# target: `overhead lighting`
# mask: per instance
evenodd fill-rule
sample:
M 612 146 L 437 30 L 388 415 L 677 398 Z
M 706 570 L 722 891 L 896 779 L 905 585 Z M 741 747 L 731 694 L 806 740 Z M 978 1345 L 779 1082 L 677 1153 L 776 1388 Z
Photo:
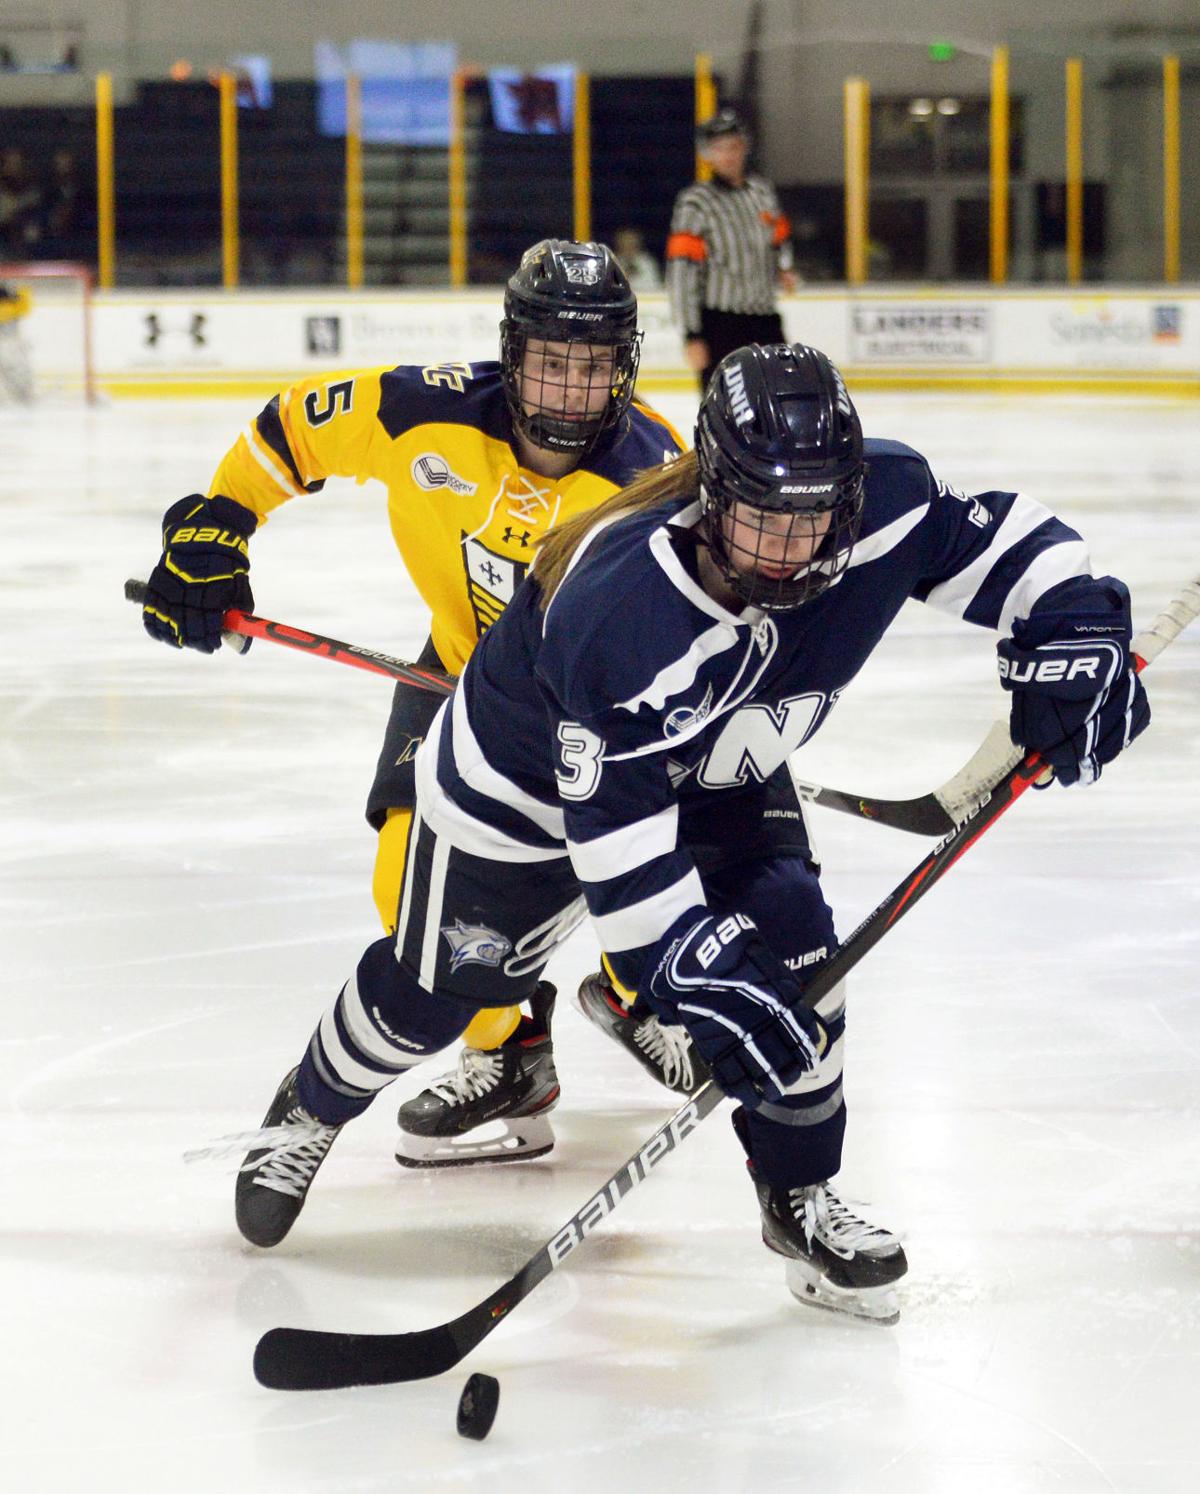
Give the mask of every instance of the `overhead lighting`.
M 946 97 L 941 99 L 937 103 L 937 112 L 943 116 L 956 116 L 961 110 L 961 103 L 959 99 L 952 97 Z
M 919 118 L 926 118 L 933 114 L 935 106 L 933 100 L 928 98 L 913 98 L 908 105 L 908 112 L 913 116 Z

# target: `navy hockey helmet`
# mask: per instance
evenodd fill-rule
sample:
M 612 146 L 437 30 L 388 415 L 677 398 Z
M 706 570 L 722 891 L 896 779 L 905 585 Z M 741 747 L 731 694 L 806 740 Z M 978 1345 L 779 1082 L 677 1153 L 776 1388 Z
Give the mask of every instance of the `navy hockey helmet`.
M 749 131 L 745 121 L 735 108 L 728 106 L 724 106 L 698 125 L 696 131 L 697 148 L 702 149 L 716 140 L 727 136 L 736 135 L 749 139 Z
M 793 610 L 833 585 L 846 569 L 861 521 L 866 470 L 860 422 L 838 371 L 823 353 L 802 344 L 743 347 L 728 355 L 715 369 L 700 407 L 695 439 L 701 488 L 702 537 L 730 589 L 742 600 L 768 611 Z
M 640 354 L 641 335 L 637 329 L 637 299 L 612 249 L 601 243 L 546 239 L 528 249 L 506 287 L 501 335 L 501 362 L 504 387 L 514 426 L 538 447 L 583 456 L 604 431 L 618 423 L 632 400 Z

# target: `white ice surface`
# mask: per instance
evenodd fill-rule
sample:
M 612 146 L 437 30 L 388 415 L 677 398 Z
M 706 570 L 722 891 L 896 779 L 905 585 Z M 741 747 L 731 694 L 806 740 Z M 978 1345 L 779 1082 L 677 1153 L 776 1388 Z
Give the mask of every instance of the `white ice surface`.
M 153 565 L 165 504 L 203 485 L 254 402 L 0 412 L 0 668 L 3 834 L 0 1222 L 0 1489 L 19 1491 L 261 1491 L 802 1489 L 827 1494 L 1188 1494 L 1200 1487 L 1200 1173 L 1200 934 L 1200 629 L 1164 655 L 1150 677 L 1153 729 L 1093 790 L 1028 795 L 864 963 L 852 984 L 845 1191 L 904 1235 L 911 1265 L 895 1329 L 851 1324 L 794 1304 L 757 1236 L 756 1206 L 722 1109 L 460 1368 L 442 1379 L 396 1388 L 289 1396 L 258 1389 L 249 1372 L 255 1338 L 274 1323 L 395 1332 L 456 1316 L 516 1270 L 674 1106 L 564 1001 L 555 1034 L 563 1091 L 556 1152 L 540 1164 L 433 1176 L 400 1171 L 390 1159 L 394 1108 L 425 1076 L 387 1094 L 340 1138 L 291 1237 L 273 1253 L 244 1246 L 233 1227 L 229 1171 L 181 1164 L 183 1150 L 254 1124 L 375 927 L 369 891 L 373 839 L 360 816 L 391 694 L 385 681 L 258 643 L 248 657 L 175 655 L 147 641 L 120 585 Z M 952 483 L 1020 488 L 1049 503 L 1090 538 L 1097 567 L 1126 577 L 1142 624 L 1200 564 L 1200 422 L 1195 404 L 865 396 L 867 429 L 911 441 Z M 965 760 L 1001 706 L 990 638 L 911 605 L 800 763 L 806 777 L 896 797 L 929 789 Z M 390 545 L 380 489 L 334 483 L 273 520 L 253 545 L 259 611 L 411 657 L 422 644 L 426 619 Z M 929 843 L 826 813 L 817 820 L 831 896 L 846 934 L 922 856 Z M 455 1436 L 456 1397 L 473 1368 L 500 1376 L 500 1417 L 485 1444 Z M 567 996 L 594 958 L 583 932 L 550 970 Z M 658 403 L 685 422 L 694 402 L 678 396 Z

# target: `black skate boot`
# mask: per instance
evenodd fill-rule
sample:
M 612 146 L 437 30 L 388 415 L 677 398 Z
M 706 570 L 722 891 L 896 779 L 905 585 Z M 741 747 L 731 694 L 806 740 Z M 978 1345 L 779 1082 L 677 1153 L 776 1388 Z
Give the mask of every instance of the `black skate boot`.
M 236 1218 L 239 1230 L 249 1242 L 264 1248 L 276 1245 L 285 1237 L 302 1209 L 310 1184 L 342 1127 L 321 1124 L 300 1105 L 295 1084 L 297 1072 L 294 1068 L 283 1080 L 263 1121 L 262 1138 L 266 1149 L 250 1151 L 240 1169 L 235 1192 Z
M 638 1017 L 620 1000 L 603 974 L 597 973 L 585 978 L 578 992 L 578 1004 L 585 1016 L 631 1053 L 659 1082 L 672 1091 L 687 1095 L 695 1093 L 710 1077 L 710 1072 L 683 1025 L 664 1024 L 654 1015 Z
M 542 981 L 531 1002 L 532 1017 L 523 1017 L 515 1032 L 498 1048 L 489 1052 L 465 1047 L 460 1055 L 458 1068 L 400 1107 L 396 1162 L 405 1167 L 439 1167 L 532 1159 L 549 1153 L 555 1141 L 547 1115 L 558 1102 L 560 1089 L 554 1064 L 550 1020 L 557 994 L 554 987 Z M 501 1134 L 495 1134 L 494 1122 L 502 1122 Z M 473 1134 L 486 1126 L 486 1137 Z
M 844 1204 L 828 1181 L 784 1191 L 758 1179 L 750 1166 L 761 1208 L 763 1239 L 768 1248 L 787 1258 L 786 1279 L 789 1290 L 800 1302 L 883 1323 L 896 1323 L 899 1313 L 893 1286 L 907 1271 L 906 1257 L 899 1241 L 893 1234 L 858 1217 Z

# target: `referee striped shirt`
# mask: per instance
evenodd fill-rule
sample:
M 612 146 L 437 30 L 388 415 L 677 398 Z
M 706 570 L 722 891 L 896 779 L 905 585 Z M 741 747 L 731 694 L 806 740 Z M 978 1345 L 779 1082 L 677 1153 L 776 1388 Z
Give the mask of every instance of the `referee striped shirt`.
M 779 268 L 791 268 L 790 226 L 771 184 L 761 177 L 749 176 L 740 187 L 731 186 L 718 178 L 686 187 L 676 198 L 667 248 L 668 287 L 673 317 L 686 337 L 701 335 L 701 313 L 705 308 L 747 315 L 768 315 L 776 309 L 775 282 Z

